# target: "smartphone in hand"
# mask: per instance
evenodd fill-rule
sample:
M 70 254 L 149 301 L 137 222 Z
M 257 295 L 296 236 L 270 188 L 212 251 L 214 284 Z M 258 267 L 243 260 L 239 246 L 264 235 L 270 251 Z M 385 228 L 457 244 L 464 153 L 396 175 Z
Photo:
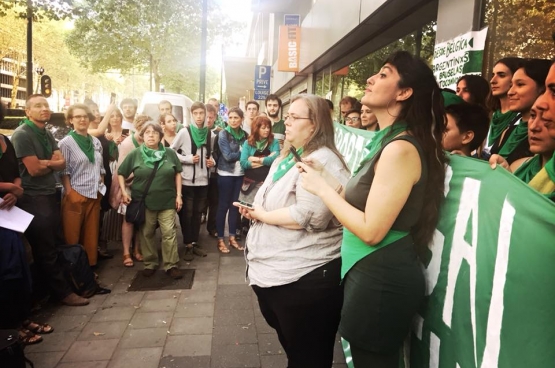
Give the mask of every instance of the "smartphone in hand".
M 251 203 L 250 203 L 243 201 L 238 201 L 240 207 L 242 207 L 253 210 L 254 208 L 253 204 Z
M 130 132 L 130 130 L 128 129 L 122 129 L 122 135 L 124 135 L 128 136 Z

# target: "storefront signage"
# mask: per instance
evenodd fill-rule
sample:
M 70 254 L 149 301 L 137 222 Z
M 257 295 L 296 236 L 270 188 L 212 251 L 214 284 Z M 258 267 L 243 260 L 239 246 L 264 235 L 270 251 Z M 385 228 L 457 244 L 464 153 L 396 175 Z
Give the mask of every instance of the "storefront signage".
M 435 45 L 433 64 L 434 74 L 441 88 L 449 88 L 455 90 L 457 81 L 463 74 L 479 74 L 482 72 L 483 54 L 487 32 L 487 27 L 479 31 L 466 33 L 448 41 Z
M 278 67 L 278 71 L 291 72 L 295 72 L 299 71 L 299 61 L 300 39 L 300 27 L 296 26 L 287 26 L 280 26 L 279 33 Z
M 285 14 L 284 17 L 284 25 L 296 26 L 300 26 L 300 15 L 298 14 Z
M 255 65 L 254 88 L 254 100 L 265 100 L 270 93 L 271 66 L 263 65 Z

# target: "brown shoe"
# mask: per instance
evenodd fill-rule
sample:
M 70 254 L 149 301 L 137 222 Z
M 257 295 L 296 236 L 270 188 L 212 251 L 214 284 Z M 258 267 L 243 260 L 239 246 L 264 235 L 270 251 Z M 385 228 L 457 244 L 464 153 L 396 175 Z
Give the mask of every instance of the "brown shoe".
M 84 306 L 89 304 L 89 300 L 78 295 L 74 293 L 72 293 L 67 296 L 61 300 L 62 303 L 69 306 Z
M 177 280 L 177 279 L 181 279 L 183 276 L 182 272 L 176 267 L 169 268 L 166 272 L 170 277 Z
M 142 275 L 145 277 L 150 277 L 154 275 L 156 271 L 157 270 L 151 269 L 145 269 L 142 271 Z

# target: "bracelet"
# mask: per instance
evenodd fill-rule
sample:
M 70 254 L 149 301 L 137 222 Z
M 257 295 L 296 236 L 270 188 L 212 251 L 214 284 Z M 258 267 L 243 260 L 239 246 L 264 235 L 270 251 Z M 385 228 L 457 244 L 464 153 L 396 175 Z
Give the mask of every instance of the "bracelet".
M 340 182 L 337 188 L 335 188 L 335 191 L 339 194 L 341 194 L 343 190 L 343 187 L 341 183 Z

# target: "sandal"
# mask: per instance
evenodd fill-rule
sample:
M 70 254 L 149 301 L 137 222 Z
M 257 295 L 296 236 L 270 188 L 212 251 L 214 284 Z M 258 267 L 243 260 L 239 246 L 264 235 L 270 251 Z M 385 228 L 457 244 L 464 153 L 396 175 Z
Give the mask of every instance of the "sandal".
M 244 247 L 242 246 L 237 242 L 235 237 L 231 236 L 229 238 L 229 245 L 234 248 L 240 251 L 243 251 L 244 249 Z
M 19 338 L 20 342 L 24 345 L 30 345 L 37 344 L 43 341 L 42 336 L 35 334 L 32 332 L 26 329 L 23 328 L 19 330 Z
M 143 262 L 144 260 L 143 255 L 139 253 L 135 253 L 133 256 L 134 260 L 138 262 Z
M 218 239 L 217 247 L 220 252 L 225 254 L 230 253 L 230 251 L 225 244 L 224 240 L 222 239 Z
M 134 265 L 134 263 L 132 258 L 130 254 L 124 254 L 123 257 L 123 265 L 126 267 L 133 267 Z
M 48 334 L 53 332 L 54 328 L 51 326 L 47 324 L 43 324 L 31 321 L 32 320 L 25 320 L 22 324 L 23 328 L 24 328 L 36 334 Z

